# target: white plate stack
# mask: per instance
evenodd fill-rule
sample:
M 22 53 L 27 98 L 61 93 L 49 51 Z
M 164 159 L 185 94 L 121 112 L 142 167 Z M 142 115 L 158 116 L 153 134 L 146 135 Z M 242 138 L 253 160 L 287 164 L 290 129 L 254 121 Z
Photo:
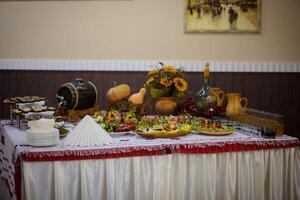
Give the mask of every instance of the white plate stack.
M 39 119 L 41 120 L 37 120 L 28 122 L 28 127 L 29 125 L 30 129 L 26 131 L 26 135 L 27 143 L 32 146 L 50 146 L 57 145 L 59 141 L 59 130 L 54 128 L 53 129 L 54 123 L 54 119 Z

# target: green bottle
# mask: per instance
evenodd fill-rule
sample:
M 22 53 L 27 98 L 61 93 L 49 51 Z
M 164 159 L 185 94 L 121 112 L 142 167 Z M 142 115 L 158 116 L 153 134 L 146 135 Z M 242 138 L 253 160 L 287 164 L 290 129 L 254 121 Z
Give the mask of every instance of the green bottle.
M 196 105 L 200 112 L 204 112 L 211 108 L 214 108 L 216 105 L 216 98 L 214 94 L 212 92 L 211 88 L 209 84 L 209 78 L 210 74 L 209 67 L 209 63 L 206 63 L 206 65 L 204 71 L 204 83 L 202 88 L 197 92 L 196 97 Z

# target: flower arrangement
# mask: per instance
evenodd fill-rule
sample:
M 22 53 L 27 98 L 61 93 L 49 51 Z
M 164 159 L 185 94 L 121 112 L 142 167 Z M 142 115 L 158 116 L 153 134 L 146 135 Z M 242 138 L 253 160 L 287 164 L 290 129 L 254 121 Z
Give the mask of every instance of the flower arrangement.
M 149 71 L 148 74 L 149 78 L 146 82 L 146 86 L 150 91 L 150 93 L 151 97 L 155 98 L 162 97 L 179 97 L 183 96 L 188 87 L 188 83 L 186 81 L 183 77 L 184 70 L 181 68 L 177 68 L 173 66 L 168 65 L 164 65 L 160 62 L 161 66 L 159 68 Z

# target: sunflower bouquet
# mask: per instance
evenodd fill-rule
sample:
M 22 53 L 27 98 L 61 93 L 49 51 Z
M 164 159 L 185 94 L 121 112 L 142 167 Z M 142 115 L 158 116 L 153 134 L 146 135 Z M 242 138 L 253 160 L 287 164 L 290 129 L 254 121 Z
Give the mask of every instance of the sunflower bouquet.
M 188 83 L 186 81 L 183 77 L 184 70 L 181 68 L 177 68 L 173 66 L 168 65 L 164 65 L 160 62 L 161 66 L 159 68 L 149 71 L 148 74 L 149 78 L 146 82 L 146 87 L 149 89 L 151 97 L 155 98 L 164 97 L 179 97 L 183 96 L 186 91 L 188 87 Z

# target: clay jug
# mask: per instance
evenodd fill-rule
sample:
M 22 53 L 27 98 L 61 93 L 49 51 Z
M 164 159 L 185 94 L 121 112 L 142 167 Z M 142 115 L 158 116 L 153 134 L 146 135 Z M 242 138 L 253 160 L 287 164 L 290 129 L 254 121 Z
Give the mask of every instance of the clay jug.
M 173 97 L 161 97 L 156 101 L 155 106 L 156 113 L 160 115 L 169 115 L 174 114 L 175 110 L 177 106 L 177 102 L 175 98 Z
M 225 93 L 224 92 L 221 88 L 217 87 L 213 87 L 212 89 L 213 93 L 216 97 L 217 102 L 217 106 L 222 106 L 223 101 L 225 97 Z
M 248 103 L 248 102 L 247 98 L 243 97 L 242 98 L 240 93 L 229 93 L 225 96 L 227 96 L 228 102 L 226 109 L 226 115 L 229 116 L 235 116 L 246 113 L 245 112 L 246 107 Z

